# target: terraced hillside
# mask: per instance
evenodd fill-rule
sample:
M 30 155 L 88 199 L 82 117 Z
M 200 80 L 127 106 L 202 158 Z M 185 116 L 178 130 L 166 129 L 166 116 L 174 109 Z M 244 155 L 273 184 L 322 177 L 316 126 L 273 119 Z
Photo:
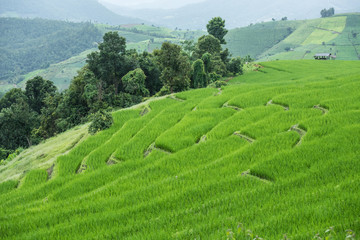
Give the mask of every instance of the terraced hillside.
M 226 37 L 229 49 L 233 54 L 242 56 L 249 55 L 262 61 L 274 60 L 278 59 L 283 60 L 310 59 L 317 53 L 329 52 L 337 56 L 337 60 L 356 60 L 360 59 L 360 14 L 347 14 L 345 15 L 338 15 L 329 18 L 295 21 L 280 21 L 256 24 L 245 28 L 231 30 Z
M 282 239 L 285 232 L 290 239 L 311 239 L 317 232 L 325 238 L 325 232 L 331 225 L 337 234 L 334 239 L 344 239 L 347 228 L 360 234 L 360 161 L 360 61 L 277 61 L 265 63 L 258 70 L 233 79 L 228 86 L 218 89 L 210 88 L 193 90 L 146 102 L 134 108 L 114 112 L 114 126 L 93 136 L 86 135 L 86 126 L 79 127 L 33 148 L 28 149 L 7 165 L 0 166 L 1 183 L 0 188 L 0 239 L 233 239 L 245 239 L 245 235 L 252 233 L 266 239 Z M 63 146 L 51 158 L 51 144 Z M 25 161 L 29 163 L 27 169 L 18 167 Z M 73 132 L 75 136 L 65 145 L 66 140 Z

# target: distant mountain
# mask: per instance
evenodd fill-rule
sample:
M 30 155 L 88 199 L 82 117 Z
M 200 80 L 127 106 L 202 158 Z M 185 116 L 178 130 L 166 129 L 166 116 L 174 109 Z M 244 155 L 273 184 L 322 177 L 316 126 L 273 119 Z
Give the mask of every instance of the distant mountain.
M 360 12 L 360 1 L 356 0 L 304 0 L 300 1 L 296 0 L 259 0 L 255 1 L 235 0 L 208 0 L 204 2 L 188 5 L 184 7 L 176 9 L 165 10 L 143 9 L 144 10 L 125 9 L 117 6 L 104 3 L 107 7 L 118 14 L 140 18 L 155 23 L 153 24 L 163 25 L 174 28 L 176 27 L 186 29 L 205 29 L 208 21 L 213 17 L 220 16 L 226 20 L 226 27 L 231 28 L 246 26 L 250 24 L 265 21 L 269 21 L 273 18 L 278 20 L 285 16 L 289 19 L 307 19 L 320 17 L 320 11 L 325 8 L 335 7 L 335 13 Z
M 96 0 L 75 0 L 77 1 L 69 0 L 0 0 L 0 17 L 27 17 L 34 18 L 36 17 L 41 18 L 61 20 L 66 20 L 79 22 L 84 21 L 92 21 L 114 25 L 133 23 L 142 23 L 143 20 L 118 15 L 108 9 L 102 5 Z

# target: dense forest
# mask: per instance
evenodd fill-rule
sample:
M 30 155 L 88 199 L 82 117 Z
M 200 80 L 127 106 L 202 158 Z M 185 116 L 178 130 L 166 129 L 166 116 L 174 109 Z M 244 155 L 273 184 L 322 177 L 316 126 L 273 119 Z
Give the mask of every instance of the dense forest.
M 197 42 L 191 41 L 183 41 L 182 46 L 164 41 L 161 48 L 151 53 L 145 52 L 140 54 L 135 50 L 126 50 L 126 39 L 122 37 L 116 32 L 107 32 L 103 37 L 103 42 L 98 45 L 98 51 L 93 52 L 87 56 L 87 64 L 78 73 L 71 82 L 69 89 L 60 93 L 52 82 L 38 76 L 26 82 L 25 90 L 14 88 L 7 92 L 0 100 L 0 150 L 3 156 L 7 156 L 20 147 L 25 148 L 55 135 L 79 124 L 94 120 L 89 131 L 94 134 L 98 131 L 110 126 L 112 121 L 111 116 L 108 112 L 112 109 L 129 107 L 140 102 L 145 98 L 151 96 L 159 96 L 194 88 L 202 88 L 210 85 L 218 87 L 226 83 L 220 79 L 229 76 L 233 76 L 242 73 L 242 65 L 245 60 L 240 58 L 231 58 L 228 49 L 222 49 L 221 43 L 225 43 L 224 37 L 227 33 L 225 26 L 225 21 L 218 17 L 212 19 L 207 26 L 208 34 L 199 38 Z
M 85 50 L 94 47 L 95 43 L 101 40 L 101 33 L 92 23 L 77 23 L 37 19 L 0 18 L 0 53 L 2 57 L 0 61 L 0 81 L 7 80 L 15 84 L 20 81 L 19 75 L 41 68 L 45 68 L 52 64 L 69 58 L 80 53 Z

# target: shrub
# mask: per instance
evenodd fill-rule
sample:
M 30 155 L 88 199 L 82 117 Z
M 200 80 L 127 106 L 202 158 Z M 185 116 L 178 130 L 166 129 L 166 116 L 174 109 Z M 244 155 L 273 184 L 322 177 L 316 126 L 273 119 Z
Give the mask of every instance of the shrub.
M 91 116 L 92 121 L 89 127 L 88 132 L 93 135 L 100 131 L 110 128 L 113 123 L 113 119 L 112 114 L 104 111 L 105 110 L 101 110 Z
M 223 81 L 220 80 L 216 81 L 209 85 L 208 87 L 219 88 L 223 87 L 221 86 L 225 86 L 228 84 L 224 81 Z
M 164 85 L 160 90 L 159 92 L 155 94 L 155 97 L 158 97 L 167 95 L 171 93 L 170 87 L 168 85 Z

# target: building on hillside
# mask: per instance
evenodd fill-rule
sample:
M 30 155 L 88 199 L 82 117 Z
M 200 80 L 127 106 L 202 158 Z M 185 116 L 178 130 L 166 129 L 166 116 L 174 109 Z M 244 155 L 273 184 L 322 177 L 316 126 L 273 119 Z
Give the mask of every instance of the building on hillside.
M 317 53 L 319 54 L 315 54 L 314 57 L 315 60 L 335 60 L 336 56 L 337 55 L 333 55 L 330 53 Z

